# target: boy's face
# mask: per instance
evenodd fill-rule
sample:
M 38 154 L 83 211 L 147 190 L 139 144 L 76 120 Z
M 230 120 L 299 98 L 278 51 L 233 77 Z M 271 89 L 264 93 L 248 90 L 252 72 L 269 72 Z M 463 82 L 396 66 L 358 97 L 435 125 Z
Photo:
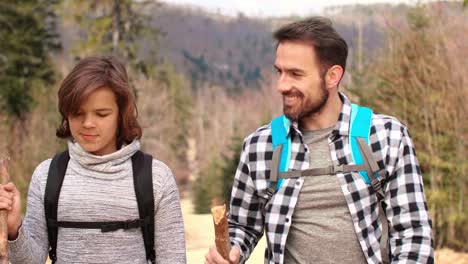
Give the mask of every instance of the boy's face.
M 112 153 L 117 150 L 117 131 L 118 127 L 119 111 L 115 95 L 109 87 L 101 87 L 92 92 L 87 98 L 85 98 L 76 114 L 71 114 L 68 116 L 68 120 L 72 136 L 76 142 L 78 142 L 83 149 L 92 154 L 100 156 Z

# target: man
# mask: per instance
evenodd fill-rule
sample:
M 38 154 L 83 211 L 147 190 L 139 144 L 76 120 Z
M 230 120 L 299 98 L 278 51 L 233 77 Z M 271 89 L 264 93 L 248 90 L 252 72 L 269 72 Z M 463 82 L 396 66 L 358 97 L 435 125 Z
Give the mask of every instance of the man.
M 408 263 L 433 263 L 432 230 L 424 195 L 422 177 L 412 142 L 406 127 L 393 117 L 372 113 L 370 120 L 369 155 L 377 164 L 379 177 L 383 179 L 381 191 L 366 183 L 358 172 L 336 172 L 325 175 L 307 176 L 285 179 L 270 197 L 272 168 L 275 164 L 273 150 L 271 124 L 260 128 L 245 139 L 239 164 L 233 186 L 229 219 L 232 249 L 230 255 L 230 263 L 242 263 L 246 261 L 265 230 L 268 246 L 265 253 L 265 263 L 381 263 L 386 261 Z M 351 103 L 348 98 L 337 89 L 344 73 L 347 55 L 347 44 L 333 28 L 331 22 L 324 18 L 316 17 L 286 25 L 273 34 L 278 42 L 274 67 L 278 72 L 277 89 L 282 95 L 284 114 L 290 122 L 287 132 L 290 138 L 290 154 L 289 171 L 301 171 L 313 168 L 324 168 L 335 165 L 354 165 L 350 142 Z M 211 247 L 206 257 L 206 263 L 229 263 L 220 256 L 215 247 Z M 388 240 L 386 239 L 384 226 L 388 226 Z M 377 198 L 378 193 L 382 194 L 381 198 Z

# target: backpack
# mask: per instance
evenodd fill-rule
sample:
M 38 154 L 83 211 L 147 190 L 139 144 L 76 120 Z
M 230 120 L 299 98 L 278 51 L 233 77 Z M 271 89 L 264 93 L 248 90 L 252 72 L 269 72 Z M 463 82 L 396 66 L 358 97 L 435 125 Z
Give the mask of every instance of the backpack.
M 96 222 L 81 222 L 57 221 L 57 211 L 60 192 L 70 156 L 68 150 L 54 156 L 50 165 L 45 191 L 44 202 L 49 244 L 50 244 L 49 256 L 53 263 L 57 261 L 56 251 L 57 245 L 58 227 L 65 228 L 99 229 L 103 232 L 111 232 L 120 229 L 128 229 L 141 227 L 142 231 L 146 255 L 147 263 L 155 263 L 154 234 L 154 204 L 152 174 L 152 156 L 138 150 L 132 157 L 132 163 L 134 184 L 139 214 L 139 219 L 124 221 Z
M 389 263 L 388 250 L 388 222 L 382 204 L 385 196 L 382 187 L 385 176 L 384 170 L 380 171 L 378 165 L 372 156 L 372 152 L 369 146 L 369 139 L 372 114 L 372 109 L 352 104 L 350 126 L 350 142 L 353 160 L 356 165 L 334 165 L 324 168 L 316 168 L 299 171 L 288 171 L 291 155 L 291 138 L 287 133 L 291 122 L 284 115 L 276 118 L 271 121 L 272 138 L 273 149 L 272 166 L 270 174 L 270 182 L 267 194 L 270 200 L 275 191 L 279 190 L 285 179 L 290 178 L 296 178 L 304 176 L 331 175 L 341 172 L 353 172 L 357 171 L 368 185 L 371 185 L 378 200 L 379 217 L 382 224 L 382 236 L 380 242 L 380 246 L 382 254 L 382 259 L 384 263 Z

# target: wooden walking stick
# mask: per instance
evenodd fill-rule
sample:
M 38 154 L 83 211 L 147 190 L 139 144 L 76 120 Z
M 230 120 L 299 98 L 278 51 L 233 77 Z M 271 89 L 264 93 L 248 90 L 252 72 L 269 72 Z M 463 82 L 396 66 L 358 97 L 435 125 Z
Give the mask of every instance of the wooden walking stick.
M 215 206 L 211 208 L 211 212 L 213 217 L 215 232 L 215 242 L 217 250 L 221 255 L 225 259 L 229 261 L 229 253 L 231 249 L 231 245 L 230 245 L 228 225 L 226 208 L 225 204 L 221 206 Z
M 9 264 L 8 249 L 8 233 L 7 220 L 8 212 L 5 210 L 0 210 L 0 264 Z M 7 169 L 8 158 L 6 159 L 0 159 L 0 182 L 2 185 L 8 183 L 10 179 Z

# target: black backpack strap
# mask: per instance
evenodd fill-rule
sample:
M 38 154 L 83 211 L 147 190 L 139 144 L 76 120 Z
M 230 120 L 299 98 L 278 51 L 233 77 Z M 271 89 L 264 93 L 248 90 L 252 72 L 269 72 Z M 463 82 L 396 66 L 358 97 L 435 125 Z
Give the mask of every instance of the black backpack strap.
M 92 229 L 100 229 L 102 233 L 111 232 L 121 229 L 125 230 L 128 229 L 139 228 L 145 225 L 146 221 L 143 219 L 134 219 L 136 220 L 118 221 L 92 222 L 67 221 L 56 221 L 50 220 L 50 224 L 52 227 L 69 228 Z
M 152 174 L 152 156 L 139 151 L 137 151 L 132 157 L 132 162 L 134 185 L 138 206 L 140 219 L 144 219 L 145 223 L 142 227 L 142 231 L 146 254 L 146 259 L 151 263 L 155 263 L 155 243 L 154 239 L 155 234 L 154 215 L 155 210 L 154 205 Z
M 56 252 L 58 231 L 58 227 L 52 223 L 57 223 L 57 215 L 58 201 L 60 192 L 70 156 L 69 156 L 68 150 L 61 153 L 55 155 L 51 162 L 48 173 L 48 176 L 46 184 L 44 200 L 45 214 L 47 226 L 49 245 L 50 245 L 49 256 L 53 263 L 55 263 L 57 259 Z

